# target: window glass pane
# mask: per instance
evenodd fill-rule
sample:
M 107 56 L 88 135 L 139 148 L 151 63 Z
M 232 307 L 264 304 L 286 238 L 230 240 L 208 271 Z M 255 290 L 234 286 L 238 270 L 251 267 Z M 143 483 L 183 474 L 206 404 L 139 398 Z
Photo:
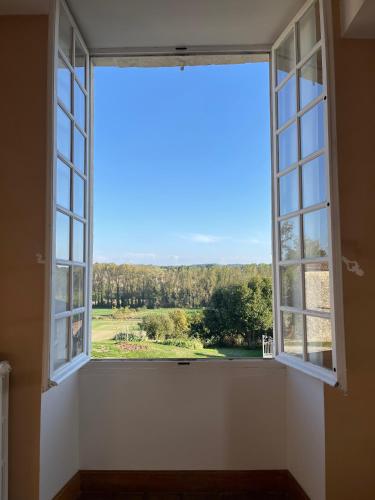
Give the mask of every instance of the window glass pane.
M 331 322 L 329 319 L 312 316 L 307 316 L 306 319 L 307 347 L 307 360 L 316 365 L 324 367 L 328 369 L 332 369 L 332 343 Z
M 85 96 L 84 94 L 77 83 L 75 81 L 74 86 L 74 115 L 77 122 L 80 127 L 84 130 L 85 130 Z
M 320 49 L 319 52 L 315 53 L 300 70 L 299 82 L 300 96 L 299 94 L 300 102 L 300 110 L 311 101 L 321 95 L 323 88 L 322 61 Z
M 73 260 L 79 262 L 84 262 L 84 224 L 79 221 L 74 220 L 73 227 L 73 234 L 74 232 L 73 241 Z
M 303 216 L 304 238 L 304 256 L 307 258 L 323 257 L 328 256 L 328 244 L 327 209 L 320 210 L 308 213 Z
M 302 304 L 301 297 L 301 273 L 299 265 L 292 265 L 288 266 L 280 266 L 281 294 L 281 305 L 290 307 L 301 308 Z
M 80 133 L 78 129 L 75 126 L 74 135 L 74 164 L 76 168 L 82 172 L 86 171 L 85 170 L 85 140 L 84 136 Z
M 85 87 L 85 77 L 86 57 L 85 52 L 78 38 L 75 38 L 75 72 L 79 80 L 84 87 Z
M 75 174 L 74 175 L 74 212 L 79 215 L 83 217 L 84 215 L 84 181 L 79 175 Z
M 297 161 L 297 154 L 298 150 L 297 145 L 297 130 L 296 123 L 294 123 L 278 134 L 278 170 L 281 171 Z
M 70 232 L 70 224 L 69 217 L 61 212 L 57 211 L 56 214 L 56 259 L 69 260 L 69 254 Z
M 278 114 L 278 127 L 280 127 L 290 119 L 296 112 L 296 79 L 293 75 L 277 94 Z
M 84 306 L 84 267 L 74 267 L 73 270 L 73 308 L 78 308 Z
M 55 298 L 55 313 L 63 312 L 69 310 L 70 306 L 69 299 L 69 267 L 65 266 L 57 265 L 56 268 Z
M 71 121 L 69 118 L 59 106 L 57 109 L 57 148 L 60 153 L 70 160 L 71 156 Z
M 321 102 L 304 114 L 301 118 L 301 148 L 302 158 L 303 158 L 319 150 L 324 147 L 324 135 L 325 131 L 324 124 L 324 106 L 323 102 Z
M 58 98 L 61 100 L 68 111 L 71 111 L 71 73 L 70 71 L 62 59 L 59 56 L 58 60 L 57 77 L 57 90 Z
M 285 220 L 280 223 L 280 232 L 281 254 L 281 260 L 292 260 L 300 258 L 300 236 L 299 217 L 295 217 L 290 219 Z
M 330 312 L 330 292 L 328 263 L 312 263 L 304 265 L 305 289 L 306 309 L 314 310 L 318 310 L 326 312 Z
M 324 202 L 326 199 L 326 183 L 325 160 L 325 156 L 319 156 L 318 158 L 306 163 L 302 167 L 302 189 L 303 207 L 307 207 L 316 204 Z
M 299 200 L 298 177 L 298 170 L 294 169 L 289 173 L 280 177 L 279 180 L 279 189 L 280 211 L 280 215 L 284 215 L 299 209 Z
M 70 209 L 70 168 L 64 163 L 59 159 L 57 159 L 57 163 L 56 168 L 57 168 L 56 191 L 56 202 L 65 208 Z
M 276 50 L 276 62 L 277 84 L 278 84 L 284 79 L 293 68 L 295 64 L 295 54 L 294 37 L 294 33 L 292 30 L 291 32 Z
M 72 331 L 72 358 L 83 352 L 84 328 L 84 314 L 80 313 L 73 316 Z
M 53 369 L 56 370 L 68 361 L 68 338 L 69 318 L 62 318 L 55 321 L 55 326 L 53 348 Z
M 283 347 L 284 352 L 288 354 L 303 357 L 303 319 L 301 314 L 297 314 L 283 311 L 282 316 Z
M 60 2 L 59 25 L 59 48 L 61 49 L 71 63 L 72 57 L 72 28 L 70 22 L 66 13 L 61 3 Z
M 298 24 L 298 33 L 299 55 L 299 60 L 306 56 L 320 39 L 320 27 L 319 4 L 317 1 L 302 17 Z

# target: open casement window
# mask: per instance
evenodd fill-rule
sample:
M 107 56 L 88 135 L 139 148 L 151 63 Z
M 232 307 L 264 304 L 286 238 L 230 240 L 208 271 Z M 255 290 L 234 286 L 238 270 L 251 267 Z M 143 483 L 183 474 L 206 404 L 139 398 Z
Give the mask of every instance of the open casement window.
M 90 147 L 90 97 L 89 58 L 87 48 L 64 1 L 56 1 L 54 49 L 53 127 L 52 220 L 51 269 L 51 304 L 49 356 L 49 379 L 52 384 L 62 379 L 89 360 L 89 332 L 90 324 L 89 306 L 90 302 L 89 269 L 91 251 L 90 224 L 91 226 L 89 153 Z
M 345 385 L 343 350 L 340 340 L 343 336 L 341 298 L 341 260 L 339 250 L 337 203 L 333 155 L 330 147 L 332 114 L 327 82 L 327 56 L 326 1 L 315 0 L 307 4 L 279 38 L 272 49 L 273 157 L 273 216 L 274 239 L 275 323 L 277 339 L 277 360 L 315 376 L 332 385 Z

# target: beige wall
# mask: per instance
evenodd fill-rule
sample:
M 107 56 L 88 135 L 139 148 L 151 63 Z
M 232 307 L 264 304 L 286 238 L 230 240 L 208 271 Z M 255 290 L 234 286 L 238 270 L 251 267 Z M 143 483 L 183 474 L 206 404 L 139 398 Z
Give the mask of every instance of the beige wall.
M 10 382 L 10 406 L 9 467 L 10 473 L 9 496 L 10 500 L 38 500 L 40 411 L 41 393 L 44 267 L 36 262 L 36 253 L 44 254 L 45 224 L 46 123 L 46 74 L 48 24 L 47 17 L 12 17 L 0 16 L 0 53 L 1 67 L 0 90 L 1 101 L 0 132 L 0 203 L 1 225 L 0 264 L 2 317 L 0 335 L 0 358 L 9 360 L 12 367 Z
M 375 363 L 374 359 L 375 345 L 374 319 L 375 303 L 375 150 L 375 40 L 352 40 L 339 38 L 338 2 L 335 0 L 335 60 L 339 182 L 341 217 L 342 251 L 345 257 L 358 261 L 365 274 L 361 277 L 344 270 L 343 280 L 345 333 L 347 356 L 348 382 L 348 395 L 326 386 L 325 393 L 326 423 L 326 454 L 327 500 L 343 500 L 357 498 L 363 500 L 375 497 Z

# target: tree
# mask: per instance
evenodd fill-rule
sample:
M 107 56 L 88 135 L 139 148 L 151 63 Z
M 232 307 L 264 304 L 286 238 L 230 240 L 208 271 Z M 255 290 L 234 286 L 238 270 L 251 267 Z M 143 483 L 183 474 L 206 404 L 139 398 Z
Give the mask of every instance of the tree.
M 178 310 L 180 309 L 169 312 L 169 316 L 173 323 L 174 327 L 174 335 L 177 337 L 183 336 L 187 336 L 187 335 L 189 328 L 189 322 L 188 317 L 185 311 L 183 310 Z
M 139 324 L 140 329 L 146 332 L 149 339 L 160 341 L 164 340 L 166 338 L 173 337 L 174 330 L 174 326 L 173 322 L 169 316 L 165 314 L 148 314 L 142 318 L 142 320 Z
M 250 348 L 254 348 L 259 341 L 262 334 L 269 334 L 272 327 L 272 286 L 270 278 L 255 278 L 246 285 L 234 285 L 216 290 L 212 296 L 209 308 L 204 312 L 204 321 L 206 328 L 205 339 L 213 343 L 217 343 L 223 345 L 227 343 L 234 344 L 238 343 L 238 339 L 242 339 L 242 342 L 246 342 Z

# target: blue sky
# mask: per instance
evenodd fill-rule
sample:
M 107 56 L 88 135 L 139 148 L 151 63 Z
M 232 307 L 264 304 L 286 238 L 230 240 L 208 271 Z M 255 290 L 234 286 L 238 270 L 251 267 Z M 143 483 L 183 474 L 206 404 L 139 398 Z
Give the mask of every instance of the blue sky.
M 187 67 L 182 71 L 178 68 L 116 68 L 100 67 L 95 69 L 94 112 L 95 121 L 94 140 L 94 262 L 106 262 L 166 265 L 182 265 L 212 263 L 225 264 L 271 262 L 271 213 L 268 63 L 250 63 L 238 65 Z

